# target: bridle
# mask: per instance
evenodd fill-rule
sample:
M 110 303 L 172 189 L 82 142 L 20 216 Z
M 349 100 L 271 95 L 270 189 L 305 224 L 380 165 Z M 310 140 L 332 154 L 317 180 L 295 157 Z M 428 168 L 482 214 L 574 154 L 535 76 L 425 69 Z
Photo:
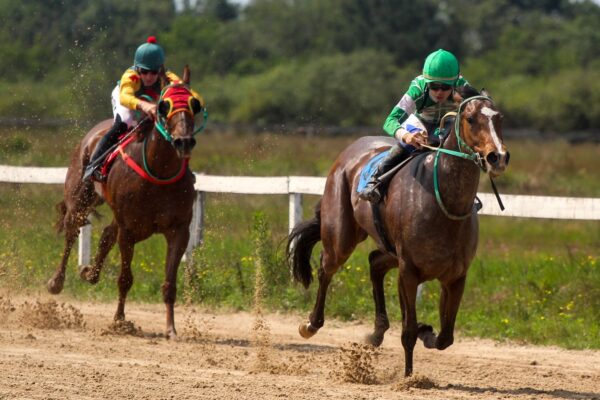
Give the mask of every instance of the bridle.
M 161 92 L 158 103 L 164 102 L 168 104 L 169 108 L 165 116 L 158 111 L 155 123 L 156 130 L 170 143 L 173 143 L 173 137 L 168 128 L 168 121 L 176 114 L 182 112 L 188 113 L 193 118 L 196 113 L 202 111 L 203 113 L 203 119 L 202 124 L 193 131 L 192 136 L 194 136 L 200 132 L 205 128 L 208 117 L 208 112 L 205 106 L 196 111 L 193 103 L 195 99 L 186 85 L 180 83 L 176 83 L 165 86 Z
M 492 99 L 486 96 L 478 95 L 463 100 L 457 108 L 455 122 L 455 134 L 458 146 L 458 151 L 442 148 L 449 135 L 445 137 L 438 147 L 430 146 L 426 145 L 422 146 L 435 151 L 436 153 L 434 161 L 433 173 L 434 189 L 436 200 L 440 208 L 446 217 L 453 220 L 463 220 L 471 216 L 475 212 L 479 210 L 482 206 L 481 201 L 476 197 L 478 203 L 474 204 L 473 209 L 469 212 L 463 215 L 456 215 L 449 212 L 445 206 L 442 200 L 439 188 L 438 165 L 439 158 L 442 153 L 461 158 L 473 161 L 482 171 L 486 172 L 484 166 L 484 161 L 480 154 L 475 151 L 465 142 L 460 133 L 460 116 L 465 105 L 474 100 L 484 100 L 488 101 L 493 105 Z M 498 202 L 502 210 L 505 210 L 495 184 L 490 176 L 491 183 Z

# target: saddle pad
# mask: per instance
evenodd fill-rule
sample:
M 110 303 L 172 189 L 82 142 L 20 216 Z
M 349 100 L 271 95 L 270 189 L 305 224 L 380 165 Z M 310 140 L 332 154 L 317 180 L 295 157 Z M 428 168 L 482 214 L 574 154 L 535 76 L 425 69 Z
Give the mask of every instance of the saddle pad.
M 114 161 L 119 155 L 119 148 L 122 147 L 124 148 L 129 145 L 132 141 L 136 139 L 136 135 L 133 135 L 128 138 L 124 140 L 121 144 L 115 147 L 112 152 L 106 156 L 100 168 L 100 171 L 103 176 L 107 176 Z M 129 131 L 129 128 L 126 132 L 119 136 L 118 141 L 122 140 L 126 136 Z
M 364 167 L 360 174 L 359 181 L 357 188 L 357 192 L 362 192 L 365 188 L 367 184 L 376 171 L 378 166 L 385 157 L 389 153 L 390 149 L 376 155 L 370 159 Z

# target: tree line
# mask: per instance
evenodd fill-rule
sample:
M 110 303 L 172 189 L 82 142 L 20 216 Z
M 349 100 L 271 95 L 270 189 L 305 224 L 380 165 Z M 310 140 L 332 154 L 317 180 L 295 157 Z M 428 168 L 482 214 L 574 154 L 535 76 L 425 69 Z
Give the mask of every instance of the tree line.
M 192 68 L 193 85 L 206 98 L 212 120 L 228 123 L 277 124 L 331 126 L 379 126 L 415 76 L 419 74 L 426 54 L 443 47 L 458 56 L 463 74 L 476 87 L 488 89 L 506 115 L 506 125 L 515 128 L 532 128 L 550 132 L 599 129 L 600 117 L 600 7 L 589 0 L 369 0 L 252 0 L 243 7 L 229 0 L 152 0 L 123 2 L 119 0 L 26 0 L 16 1 L 0 0 L 0 87 L 5 94 L 0 99 L 0 117 L 61 117 L 92 121 L 111 116 L 109 95 L 122 72 L 132 64 L 134 50 L 150 35 L 155 35 L 166 51 L 167 67 L 179 73 L 186 63 Z

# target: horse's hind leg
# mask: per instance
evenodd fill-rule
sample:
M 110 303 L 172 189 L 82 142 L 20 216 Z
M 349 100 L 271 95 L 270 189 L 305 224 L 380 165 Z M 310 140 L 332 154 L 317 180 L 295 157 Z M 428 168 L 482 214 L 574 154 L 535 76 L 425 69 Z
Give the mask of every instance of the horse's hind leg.
M 354 211 L 351 201 L 351 185 L 346 180 L 346 175 L 342 171 L 338 171 L 329 175 L 321 203 L 320 218 L 320 236 L 323 247 L 318 274 L 319 284 L 315 306 L 309 317 L 309 322 L 300 326 L 299 331 L 304 338 L 308 338 L 314 335 L 324 324 L 324 310 L 327 290 L 333 276 L 349 257 L 354 250 L 357 244 L 366 238 L 366 232 L 359 227 L 354 217 Z
M 60 264 L 53 275 L 47 283 L 47 289 L 52 294 L 57 294 L 62 291 L 64 284 L 66 267 L 72 248 L 79 234 L 79 227 L 85 223 L 85 218 L 83 218 L 81 213 L 69 211 L 64 201 L 58 204 L 57 208 L 60 214 L 57 228 L 64 231 L 65 238 L 63 251 Z
M 50 293 L 57 294 L 62 291 L 64 284 L 66 265 L 75 241 L 79 233 L 79 228 L 87 223 L 87 218 L 90 212 L 103 201 L 95 194 L 92 183 L 83 184 L 80 177 L 81 169 L 72 169 L 72 165 L 67 172 L 65 187 L 65 197 L 57 206 L 59 217 L 56 227 L 58 232 L 64 231 L 65 239 L 65 243 L 60 264 L 52 277 L 47 283 L 47 288 Z
M 114 317 L 115 322 L 125 320 L 125 303 L 127 295 L 133 283 L 133 276 L 131 270 L 131 262 L 133 258 L 134 246 L 135 242 L 132 237 L 121 229 L 120 228 L 118 235 L 118 240 L 121 257 L 121 267 L 120 274 L 118 278 L 119 297 L 117 310 Z
M 317 297 L 315 305 L 309 317 L 309 323 L 300 325 L 299 331 L 302 337 L 309 338 L 315 334 L 324 324 L 324 310 L 327 290 L 333 276 L 349 257 L 359 242 L 364 239 L 366 235 L 348 222 L 354 220 L 346 219 L 346 223 L 339 221 L 336 229 L 328 229 L 322 230 L 323 246 L 318 274 L 319 285 L 317 293 Z M 344 218 L 338 214 L 334 217 Z
M 385 332 L 389 329 L 389 322 L 386 309 L 384 287 L 384 279 L 387 272 L 397 264 L 396 258 L 379 250 L 375 250 L 369 254 L 370 274 L 373 290 L 373 296 L 375 304 L 375 321 L 373 333 L 367 336 L 367 342 L 374 346 L 379 346 L 383 341 Z
M 309 323 L 300 325 L 299 330 L 300 335 L 305 338 L 311 338 L 324 324 L 324 309 L 327 291 L 332 278 L 335 273 L 343 263 L 345 259 L 339 263 L 334 261 L 334 257 L 324 250 L 321 254 L 320 265 L 317 272 L 319 284 L 317 292 L 317 296 L 313 311 L 309 314 Z
M 65 229 L 65 239 L 63 251 L 61 261 L 58 267 L 53 275 L 47 283 L 47 287 L 48 291 L 52 294 L 59 294 L 62 290 L 64 285 L 66 266 L 69 257 L 73 246 L 78 236 L 79 231 L 78 228 Z
M 93 266 L 85 265 L 87 266 L 81 266 L 79 272 L 82 279 L 92 284 L 96 284 L 98 282 L 106 257 L 116 242 L 118 231 L 118 225 L 114 219 L 112 223 L 104 228 L 100 239 L 98 252 L 95 257 Z
M 435 348 L 439 350 L 443 350 L 453 344 L 454 338 L 453 336 L 456 318 L 464 290 L 466 277 L 462 277 L 457 280 L 449 284 L 442 283 L 441 295 L 439 309 L 441 328 L 440 334 L 436 337 L 431 327 L 426 325 L 419 324 L 419 337 L 427 348 Z

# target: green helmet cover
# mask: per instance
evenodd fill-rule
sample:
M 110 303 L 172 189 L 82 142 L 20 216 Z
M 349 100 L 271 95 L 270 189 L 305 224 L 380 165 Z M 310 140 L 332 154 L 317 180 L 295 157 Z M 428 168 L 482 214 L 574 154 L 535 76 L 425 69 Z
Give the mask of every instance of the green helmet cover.
M 423 76 L 427 82 L 437 82 L 454 85 L 459 76 L 459 63 L 455 56 L 451 53 L 442 49 L 440 49 L 430 54 L 429 54 L 425 61 L 423 69 Z
M 134 61 L 134 67 L 136 67 L 156 71 L 164 64 L 164 50 L 156 42 L 156 38 L 152 36 L 148 38 L 147 42 L 139 46 L 135 52 Z

